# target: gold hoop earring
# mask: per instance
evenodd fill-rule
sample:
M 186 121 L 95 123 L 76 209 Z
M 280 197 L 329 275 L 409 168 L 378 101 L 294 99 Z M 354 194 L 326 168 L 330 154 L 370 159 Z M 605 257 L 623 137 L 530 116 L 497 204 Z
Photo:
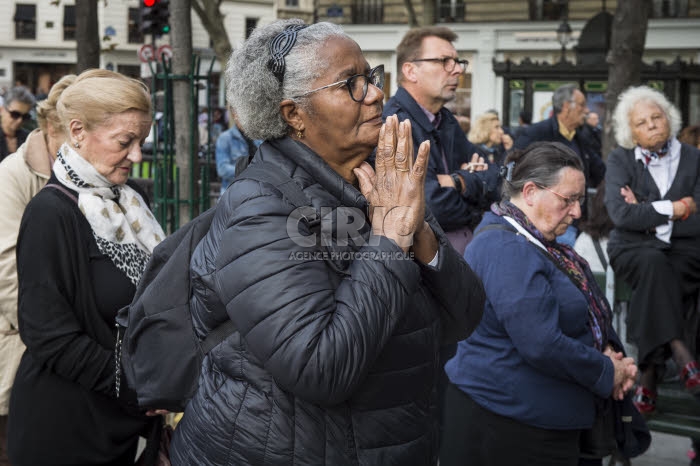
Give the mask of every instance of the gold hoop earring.
M 304 135 L 303 131 L 301 130 L 297 130 L 296 135 L 298 139 L 303 139 Z

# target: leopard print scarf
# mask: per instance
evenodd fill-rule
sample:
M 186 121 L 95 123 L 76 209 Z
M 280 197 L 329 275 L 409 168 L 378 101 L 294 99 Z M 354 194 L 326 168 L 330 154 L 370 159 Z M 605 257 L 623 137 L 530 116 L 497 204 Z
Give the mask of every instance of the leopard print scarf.
M 133 284 L 137 285 L 154 248 L 165 236 L 161 227 L 152 214 L 141 196 L 128 185 L 113 185 L 97 172 L 95 168 L 67 144 L 63 144 L 53 166 L 53 170 L 58 180 L 69 189 L 78 192 L 78 206 L 90 225 L 100 251 L 111 259 L 115 266 L 127 276 Z

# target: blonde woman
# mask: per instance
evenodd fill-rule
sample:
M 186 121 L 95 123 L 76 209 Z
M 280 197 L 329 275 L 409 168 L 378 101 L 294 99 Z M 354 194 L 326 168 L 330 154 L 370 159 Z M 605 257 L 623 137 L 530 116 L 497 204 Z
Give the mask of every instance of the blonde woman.
M 513 144 L 512 138 L 504 132 L 500 121 L 497 114 L 488 112 L 479 116 L 472 125 L 468 135 L 468 140 L 478 148 L 481 156 L 490 164 L 494 164 L 502 165 L 506 152 L 512 148 Z
M 57 104 L 57 112 L 67 138 L 60 148 L 48 183 L 28 204 L 21 222 L 17 244 L 17 269 L 19 285 L 18 314 L 20 335 L 27 348 L 20 362 L 10 400 L 8 435 L 8 451 L 12 465 L 133 465 L 139 433 L 150 427 L 149 419 L 115 396 L 115 318 L 117 311 L 131 301 L 143 269 L 154 247 L 165 235 L 149 210 L 143 195 L 128 181 L 131 165 L 142 160 L 141 146 L 151 127 L 151 99 L 144 85 L 138 81 L 106 70 L 89 70 L 80 75 L 62 94 Z

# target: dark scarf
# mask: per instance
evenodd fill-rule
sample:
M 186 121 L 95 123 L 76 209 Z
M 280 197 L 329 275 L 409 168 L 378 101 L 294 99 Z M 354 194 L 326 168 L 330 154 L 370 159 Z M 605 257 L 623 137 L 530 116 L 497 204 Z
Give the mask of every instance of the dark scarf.
M 500 203 L 494 203 L 491 209 L 497 216 L 507 216 L 512 218 L 522 227 L 545 246 L 552 259 L 585 296 L 588 302 L 588 314 L 589 326 L 594 339 L 595 347 L 602 352 L 608 339 L 607 331 L 612 319 L 612 314 L 606 299 L 599 287 L 586 261 L 582 258 L 569 246 L 546 240 L 541 233 L 518 207 L 507 200 Z

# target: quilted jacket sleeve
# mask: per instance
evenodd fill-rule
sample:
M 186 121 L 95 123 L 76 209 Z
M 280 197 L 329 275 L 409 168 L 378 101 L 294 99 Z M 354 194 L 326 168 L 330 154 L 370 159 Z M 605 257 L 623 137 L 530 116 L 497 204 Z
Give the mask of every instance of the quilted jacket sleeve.
M 299 246 L 288 234 L 288 215 L 294 208 L 275 195 L 265 191 L 258 182 L 244 180 L 234 184 L 234 192 L 246 193 L 246 198 L 230 215 L 222 233 L 212 281 L 219 300 L 225 304 L 227 313 L 247 343 L 247 347 L 264 365 L 278 384 L 298 396 L 319 404 L 333 405 L 347 399 L 361 381 L 391 335 L 410 299 L 411 291 L 419 286 L 420 268 L 415 262 L 406 258 L 401 249 L 385 237 L 374 237 L 359 250 L 362 260 L 353 260 L 339 284 L 331 278 L 334 274 L 324 261 L 313 255 L 315 249 Z M 302 235 L 313 234 L 302 226 Z
M 486 297 L 482 282 L 467 263 L 450 244 L 433 216 L 429 213 L 426 219 L 430 225 L 438 239 L 439 245 L 438 253 L 439 261 L 436 268 L 426 266 L 422 266 L 422 277 L 425 284 L 440 304 L 439 310 L 441 318 L 442 334 L 442 343 L 446 344 L 456 342 L 467 338 L 480 322 L 483 312 Z

